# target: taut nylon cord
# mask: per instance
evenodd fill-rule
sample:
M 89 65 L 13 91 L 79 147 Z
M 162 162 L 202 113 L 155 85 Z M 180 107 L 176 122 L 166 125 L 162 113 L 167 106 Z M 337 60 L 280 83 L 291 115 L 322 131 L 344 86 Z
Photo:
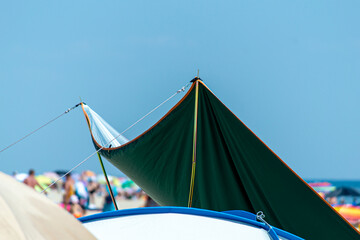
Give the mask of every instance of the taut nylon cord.
M 86 158 L 59 178 L 43 190 L 41 193 L 43 193 L 48 189 L 55 184 L 60 180 L 84 163 L 93 156 L 99 152 L 106 146 L 107 146 L 116 139 L 122 135 L 141 121 L 145 118 L 152 113 L 161 106 L 170 100 L 178 94 L 185 91 L 186 89 L 191 83 L 188 83 L 188 84 L 184 86 L 175 93 L 168 98 L 156 107 L 149 112 L 126 129 L 113 139 L 93 153 Z
M 43 125 L 26 135 L 15 142 L 9 145 L 0 151 L 0 153 L 8 149 L 18 143 L 26 138 L 39 130 L 44 127 L 61 117 L 72 110 L 79 106 L 82 103 L 78 103 L 73 107 L 68 109 L 63 113 L 49 121 Z

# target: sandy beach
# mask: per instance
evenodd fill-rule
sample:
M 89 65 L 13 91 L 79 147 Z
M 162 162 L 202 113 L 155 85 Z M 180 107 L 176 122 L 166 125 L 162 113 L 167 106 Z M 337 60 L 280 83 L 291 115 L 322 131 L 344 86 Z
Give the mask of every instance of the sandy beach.
M 128 199 L 121 197 L 116 197 L 117 207 L 118 205 L 119 210 L 121 209 L 125 209 L 143 207 L 145 203 L 144 199 L 142 198 L 136 199 L 138 198 L 133 197 L 132 199 Z M 85 215 L 85 216 L 90 215 L 97 213 L 100 213 L 102 208 L 104 204 L 104 196 L 103 196 L 99 194 L 95 194 L 95 207 L 97 207 L 93 210 L 86 210 Z M 60 190 L 52 189 L 47 193 L 47 197 L 52 201 L 57 204 L 60 204 L 62 201 L 63 192 Z

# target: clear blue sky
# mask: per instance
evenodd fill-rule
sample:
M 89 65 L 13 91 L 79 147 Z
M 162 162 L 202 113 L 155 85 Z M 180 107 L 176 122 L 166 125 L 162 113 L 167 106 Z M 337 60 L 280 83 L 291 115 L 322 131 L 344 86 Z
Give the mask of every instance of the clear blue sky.
M 0 149 L 8 145 L 79 102 L 79 96 L 118 130 L 122 131 L 193 78 L 200 68 L 200 76 L 214 93 L 273 150 L 303 178 L 360 179 L 360 113 L 359 109 L 360 97 L 360 1 L 216 1 L 210 0 L 196 1 L 96 1 L 87 0 L 67 1 L 3 1 L 0 5 L 0 91 L 1 125 Z M 91 154 L 94 150 L 84 118 L 80 109 L 76 109 L 22 142 L 0 154 L 1 170 L 7 173 L 14 171 L 25 172 L 32 168 L 39 172 L 71 168 Z M 163 114 L 171 105 L 158 112 L 136 129 L 128 133 L 127 138 L 133 138 Z M 80 168 L 101 172 L 97 158 L 93 157 Z M 118 174 L 117 170 L 107 165 L 111 174 Z

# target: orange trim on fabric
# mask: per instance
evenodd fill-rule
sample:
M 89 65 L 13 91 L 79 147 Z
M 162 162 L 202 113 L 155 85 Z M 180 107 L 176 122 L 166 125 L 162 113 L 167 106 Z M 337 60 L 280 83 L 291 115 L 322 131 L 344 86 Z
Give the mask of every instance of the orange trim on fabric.
M 260 139 L 257 135 L 240 120 L 223 102 L 205 85 L 202 81 L 200 81 L 203 85 L 205 87 L 220 101 L 237 119 L 255 136 L 260 142 L 264 144 L 264 146 L 268 148 L 285 166 L 286 167 L 298 178 L 309 188 L 324 202 L 337 214 L 347 223 L 360 235 L 360 234 L 356 228 L 351 224 L 339 213 L 323 198 L 307 183 L 293 170 L 274 152 Z
M 199 81 L 203 86 L 215 96 L 216 96 L 211 90 L 203 81 Z M 220 100 L 220 102 L 221 102 L 221 101 Z
M 91 137 L 93 141 L 96 145 L 97 147 L 102 148 L 102 147 L 95 139 L 92 132 L 91 128 L 91 124 L 90 119 L 88 115 L 83 106 L 83 103 L 81 103 L 82 109 L 85 116 L 85 118 L 87 122 Z
M 114 148 L 102 148 L 102 147 L 94 138 L 92 134 L 92 132 L 91 135 L 93 140 L 96 145 L 103 150 L 109 151 L 114 150 L 120 149 L 121 148 L 139 139 L 140 138 L 155 127 L 175 109 L 183 102 L 190 93 L 194 87 L 194 83 L 193 83 L 188 91 L 182 99 L 166 113 L 163 117 L 147 130 L 132 140 L 118 147 Z M 91 132 L 91 129 L 90 131 Z
M 85 116 L 86 122 L 87 120 L 88 125 L 91 135 L 92 135 L 91 129 L 91 125 L 89 117 L 85 110 L 82 102 L 81 101 L 81 106 L 84 114 Z

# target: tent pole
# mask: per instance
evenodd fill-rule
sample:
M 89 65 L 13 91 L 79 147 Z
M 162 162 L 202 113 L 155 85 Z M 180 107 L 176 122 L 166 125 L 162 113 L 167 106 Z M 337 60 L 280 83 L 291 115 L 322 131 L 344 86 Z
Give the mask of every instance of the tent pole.
M 118 208 L 115 198 L 113 194 L 113 192 L 111 188 L 111 186 L 108 179 L 107 174 L 105 170 L 101 156 L 98 151 L 97 153 L 98 157 L 104 174 L 106 181 L 109 191 L 112 201 L 116 210 L 118 210 Z
M 105 170 L 101 156 L 98 151 L 97 153 L 103 173 L 105 177 L 106 182 L 108 187 L 111 198 L 116 210 L 118 210 L 117 204 L 116 203 L 115 198 L 112 191 L 107 175 L 106 171 Z M 81 105 L 83 110 L 84 115 L 88 125 L 90 133 L 91 133 L 91 131 L 90 120 L 88 118 L 83 106 L 83 102 L 81 101 Z M 79 99 L 81 100 L 81 98 Z
M 189 209 L 192 205 L 193 192 L 194 186 L 195 173 L 196 163 L 196 159 L 197 133 L 197 129 L 198 109 L 198 88 L 199 80 L 198 80 L 194 83 L 196 84 L 195 93 L 195 101 L 194 120 L 194 126 L 193 141 L 193 145 L 192 164 L 192 168 L 191 177 L 189 194 L 188 205 Z M 198 77 L 197 75 L 196 80 Z

